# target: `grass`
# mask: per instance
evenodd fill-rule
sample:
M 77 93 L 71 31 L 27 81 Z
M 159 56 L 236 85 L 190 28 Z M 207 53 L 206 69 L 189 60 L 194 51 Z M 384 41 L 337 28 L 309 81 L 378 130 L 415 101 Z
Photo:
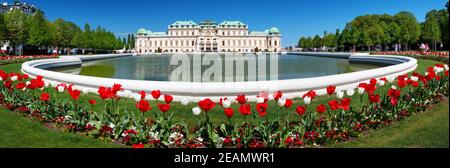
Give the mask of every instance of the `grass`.
M 110 148 L 121 147 L 120 145 L 101 141 L 102 140 L 90 138 L 86 136 L 50 129 L 42 124 L 42 123 L 25 117 L 19 114 L 10 111 L 2 107 L 0 110 L 0 148 L 18 148 L 16 147 L 25 148 Z
M 0 109 L 0 136 L 7 137 L 0 139 L 0 147 L 95 147 L 110 147 L 107 145 L 112 145 L 111 148 L 119 146 L 107 143 L 90 139 L 80 135 L 51 131 L 40 123 L 31 121 L 19 115 L 6 111 L 8 110 Z M 437 131 L 431 131 L 429 135 L 437 138 L 427 141 L 416 137 L 422 135 L 421 129 L 408 129 L 409 132 L 403 134 L 403 127 L 395 126 L 384 129 L 393 131 L 382 133 L 377 133 L 381 135 L 376 135 L 378 130 L 368 135 L 368 139 L 375 141 L 379 140 L 381 145 L 373 144 L 364 137 L 361 142 L 358 141 L 346 144 L 348 146 L 335 146 L 338 147 L 349 147 L 353 144 L 357 147 L 399 146 L 400 147 L 439 147 L 448 145 L 448 114 L 447 109 L 443 107 L 434 109 L 435 113 L 420 115 L 414 116 L 406 121 L 400 123 L 404 123 L 404 127 L 409 128 L 410 125 L 422 124 L 427 129 Z M 173 102 L 171 111 L 174 111 L 174 120 L 185 120 L 188 124 L 196 121 L 191 112 L 191 108 L 197 105 L 191 102 L 187 107 L 182 107 L 179 103 Z M 216 124 L 227 120 L 218 104 L 209 114 L 211 121 Z M 277 111 L 281 111 L 283 119 L 287 113 L 284 110 L 279 108 L 274 102 L 269 103 L 268 115 L 269 119 L 275 119 L 277 115 Z M 425 73 L 427 67 L 439 63 L 437 61 L 418 59 L 418 67 L 415 72 Z M 319 96 L 313 101 L 308 110 L 313 111 L 312 107 L 316 107 L 319 104 L 326 104 L 329 99 L 327 96 Z M 447 121 L 445 128 L 440 129 L 434 128 L 442 117 L 433 117 L 444 112 L 447 113 Z M 100 103 L 94 107 L 96 111 L 103 109 L 103 102 L 99 100 L 98 95 L 94 94 L 90 94 L 81 99 L 85 102 L 90 99 L 96 99 Z M 11 65 L 0 66 L 1 69 L 7 72 L 16 72 L 20 71 L 20 64 L 9 64 Z M 233 107 L 236 111 L 232 121 L 235 123 L 251 119 L 242 117 L 237 110 L 239 105 L 234 104 Z M 134 100 L 121 100 L 121 105 L 138 113 L 136 109 Z M 389 141 L 390 137 L 400 136 L 400 134 L 409 138 L 404 138 L 406 142 Z M 359 97 L 356 93 L 352 98 L 352 106 L 358 109 Z M 298 119 L 294 111 L 295 107 L 289 110 L 291 120 Z M 299 104 L 300 98 L 294 99 L 294 105 Z M 155 110 L 157 102 L 152 101 L 151 104 Z M 153 112 L 147 112 L 146 115 L 151 117 Z M 18 139 L 25 139 L 19 142 L 13 141 Z M 386 139 L 386 143 L 381 143 L 382 139 Z M 417 144 L 417 146 L 410 146 L 407 144 Z M 55 92 L 50 87 L 49 92 Z M 442 138 L 442 135 L 447 135 L 447 138 Z M 384 135 L 387 138 L 378 138 Z M 434 123 L 431 125 L 426 125 L 426 123 Z M 255 104 L 251 103 L 254 109 Z M 443 106 L 441 104 L 436 107 Z M 385 86 L 386 88 L 391 86 Z
M 374 148 L 382 147 L 395 148 L 401 147 L 414 148 L 449 148 L 449 115 L 448 110 L 449 106 L 448 102 L 438 104 L 434 107 L 425 111 L 425 112 L 408 118 L 385 128 L 370 131 L 368 135 L 359 138 L 355 141 L 329 146 L 335 148 L 359 148 L 363 147 L 365 148 L 369 147 Z

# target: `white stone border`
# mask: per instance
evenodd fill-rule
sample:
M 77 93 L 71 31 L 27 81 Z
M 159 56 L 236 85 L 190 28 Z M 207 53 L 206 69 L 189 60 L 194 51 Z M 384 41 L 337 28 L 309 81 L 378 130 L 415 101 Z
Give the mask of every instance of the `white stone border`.
M 389 66 L 373 69 L 349 73 L 318 77 L 269 81 L 232 82 L 216 83 L 182 82 L 158 81 L 129 80 L 123 79 L 104 78 L 78 75 L 57 72 L 41 69 L 36 67 L 48 67 L 74 65 L 81 65 L 81 61 L 100 59 L 128 56 L 132 54 L 97 55 L 87 56 L 63 56 L 58 59 L 35 60 L 23 63 L 22 68 L 22 72 L 32 77 L 39 75 L 43 76 L 45 81 L 54 85 L 58 83 L 64 83 L 73 84 L 79 88 L 86 88 L 91 92 L 96 93 L 99 86 L 111 86 L 115 83 L 121 84 L 125 90 L 129 90 L 135 93 L 142 90 L 148 93 L 153 90 L 158 89 L 162 92 L 173 95 L 175 101 L 179 101 L 182 97 L 187 98 L 191 101 L 195 101 L 207 97 L 216 101 L 222 97 L 229 97 L 233 100 L 236 95 L 240 94 L 244 94 L 248 96 L 250 101 L 255 101 L 257 94 L 261 91 L 267 91 L 270 93 L 279 90 L 283 92 L 283 98 L 290 98 L 298 97 L 310 90 L 315 90 L 319 96 L 326 93 L 325 88 L 329 85 L 335 85 L 337 90 L 343 90 L 356 87 L 360 82 L 368 82 L 371 78 L 390 77 L 395 77 L 415 70 L 417 66 L 417 60 L 413 58 L 400 56 L 375 55 L 343 53 L 289 53 L 292 54 L 299 54 L 311 56 L 338 57 L 348 59 L 352 62 L 377 63 L 382 63 L 395 64 Z

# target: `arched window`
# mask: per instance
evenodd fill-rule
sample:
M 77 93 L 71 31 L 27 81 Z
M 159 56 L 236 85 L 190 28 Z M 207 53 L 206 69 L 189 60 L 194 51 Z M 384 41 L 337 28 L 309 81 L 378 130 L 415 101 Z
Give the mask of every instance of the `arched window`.
M 222 41 L 222 46 L 225 46 L 225 41 Z
M 276 40 L 273 42 L 275 42 L 275 46 L 277 46 L 278 45 Z

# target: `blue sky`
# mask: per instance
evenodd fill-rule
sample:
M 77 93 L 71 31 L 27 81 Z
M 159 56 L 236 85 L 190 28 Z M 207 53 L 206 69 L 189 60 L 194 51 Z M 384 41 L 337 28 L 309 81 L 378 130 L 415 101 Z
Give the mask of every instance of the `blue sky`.
M 343 29 L 344 25 L 357 16 L 367 14 L 394 14 L 400 11 L 411 11 L 419 21 L 423 21 L 426 13 L 431 9 L 443 9 L 447 0 L 260 0 L 256 1 L 232 0 L 146 0 L 28 0 L 24 1 L 35 5 L 42 9 L 50 20 L 61 18 L 72 21 L 81 26 L 89 22 L 93 28 L 99 25 L 112 31 L 118 35 L 133 33 L 141 27 L 155 31 L 166 31 L 168 25 L 177 20 L 193 20 L 197 23 L 205 19 L 212 19 L 218 22 L 225 20 L 240 20 L 249 25 L 249 30 L 262 31 L 274 26 L 279 28 L 283 37 L 283 46 L 296 45 L 300 36 L 311 36 L 317 34 L 323 34 L 324 31 L 333 32 L 338 28 Z

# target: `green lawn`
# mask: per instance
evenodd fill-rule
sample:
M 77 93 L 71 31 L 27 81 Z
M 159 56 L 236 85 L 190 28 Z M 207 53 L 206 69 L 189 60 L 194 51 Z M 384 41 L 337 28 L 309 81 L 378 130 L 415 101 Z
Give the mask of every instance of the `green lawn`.
M 1 107 L 0 110 L 0 148 L 8 147 L 9 148 L 21 147 L 28 148 L 26 147 L 37 148 L 104 148 L 121 147 L 121 145 L 106 142 L 102 142 L 101 140 L 90 138 L 81 135 L 55 130 L 50 129 L 42 124 L 41 122 L 32 120 L 14 112 L 8 110 Z
M 376 148 L 381 147 L 396 148 L 400 147 L 415 148 L 449 148 L 449 104 L 447 102 L 438 104 L 433 109 L 429 109 L 425 112 L 408 118 L 392 125 L 386 128 L 382 128 L 378 130 L 373 130 L 367 135 L 359 138 L 355 141 L 331 146 L 331 147 L 338 148 L 344 147 L 349 148 L 364 148 L 371 147 Z
M 115 147 L 120 146 L 90 139 L 83 136 L 67 133 L 63 133 L 52 131 L 38 123 L 9 111 L 2 109 L 0 111 L 0 136 L 5 137 L 0 139 L 0 147 L 14 147 L 18 146 L 23 147 Z M 427 134 L 435 138 L 433 140 L 425 141 L 422 139 L 417 139 L 417 136 L 423 136 L 421 131 L 422 129 L 409 129 L 410 132 L 406 133 L 402 128 L 396 125 L 385 129 L 393 131 L 379 133 L 375 131 L 367 136 L 371 141 L 364 141 L 365 137 L 360 141 L 354 142 L 337 147 L 351 147 L 351 145 L 359 143 L 358 147 L 396 146 L 400 147 L 437 147 L 448 146 L 448 105 L 444 109 L 443 105 L 438 105 L 436 109 L 432 109 L 437 113 L 427 113 L 422 115 L 414 116 L 410 119 L 403 121 L 397 124 L 404 123 L 404 127 L 409 128 L 409 126 L 421 124 L 426 122 L 433 123 L 432 125 L 424 125 L 424 129 L 435 130 Z M 197 105 L 194 103 L 189 104 L 188 107 L 184 107 L 174 102 L 172 106 L 172 110 L 175 114 L 175 120 L 183 119 L 190 123 L 195 121 L 190 109 Z M 217 107 L 209 112 L 212 122 L 216 124 L 227 120 L 221 108 Z M 386 140 L 386 144 L 372 144 L 373 141 L 381 141 L 388 138 L 381 138 L 384 136 L 389 138 L 402 135 L 410 138 L 402 138 L 410 143 L 400 143 Z M 424 60 L 418 60 L 419 65 L 416 71 L 421 73 L 426 71 L 426 67 L 436 64 L 438 61 Z M 16 72 L 20 71 L 20 64 L 11 64 L 4 66 L 0 66 L 0 69 L 10 72 Z M 437 124 L 442 117 L 433 117 L 444 112 L 447 114 L 446 125 L 441 129 L 434 128 L 444 124 Z M 325 104 L 330 99 L 326 96 L 320 96 L 312 102 L 311 108 L 321 103 Z M 97 99 L 99 103 L 96 107 L 96 111 L 101 110 L 103 106 L 101 102 L 96 94 L 90 94 L 82 99 L 86 101 L 93 98 Z M 120 100 L 125 103 L 127 108 L 135 110 L 135 106 L 134 101 Z M 359 97 L 356 93 L 352 100 L 352 106 L 358 108 L 359 101 Z M 234 114 L 233 122 L 237 122 L 246 119 L 238 114 Z M 280 111 L 277 105 L 272 102 L 268 111 Z M 295 108 L 290 108 L 290 119 L 297 119 L 297 115 L 294 113 Z M 268 118 L 275 118 L 277 113 L 268 113 Z M 152 107 L 157 109 L 156 102 L 151 102 Z M 294 99 L 294 105 L 298 103 L 299 99 Z M 152 116 L 152 112 L 147 112 L 146 116 Z M 443 134 L 447 136 L 447 138 L 441 138 Z M 234 109 L 237 109 L 237 105 L 233 105 Z M 415 146 L 411 146 L 408 144 L 418 144 Z M 282 116 L 286 115 L 283 109 Z M 252 104 L 253 108 L 256 105 Z M 310 108 L 309 111 L 314 110 Z

